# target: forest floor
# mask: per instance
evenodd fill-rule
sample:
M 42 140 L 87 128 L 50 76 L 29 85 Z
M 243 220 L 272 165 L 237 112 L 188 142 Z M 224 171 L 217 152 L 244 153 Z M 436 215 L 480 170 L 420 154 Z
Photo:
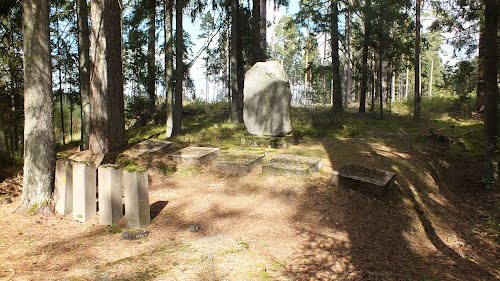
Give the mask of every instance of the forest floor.
M 294 110 L 294 133 L 302 137 L 302 143 L 283 149 L 241 147 L 238 143 L 244 134 L 244 127 L 225 124 L 209 109 L 187 108 L 185 135 L 173 139 L 173 150 L 193 144 L 218 146 L 225 150 L 259 151 L 267 154 L 286 153 L 322 157 L 322 170 L 310 177 L 274 176 L 261 175 L 259 167 L 246 176 L 230 176 L 214 173 L 209 166 L 194 167 L 170 166 L 164 151 L 119 161 L 124 165 L 135 165 L 149 168 L 152 223 L 147 228 L 149 237 L 131 241 L 123 239 L 120 233 L 126 229 L 123 221 L 113 227 L 99 226 L 97 218 L 83 224 L 59 215 L 24 215 L 12 213 L 20 199 L 12 190 L 21 188 L 14 168 L 2 169 L 3 181 L 0 185 L 0 197 L 12 196 L 0 204 L 0 279 L 9 280 L 500 280 L 500 199 L 499 186 L 484 188 L 480 180 L 481 163 L 480 148 L 481 122 L 448 118 L 430 118 L 417 122 L 405 117 L 395 115 L 382 120 L 372 119 L 369 114 L 363 115 L 345 113 L 338 117 L 327 117 L 328 110 Z M 382 198 L 378 199 L 331 184 L 332 170 L 348 162 L 393 171 L 396 175 L 397 186 Z M 152 125 L 128 131 L 131 143 L 153 136 L 161 139 L 162 126 Z M 63 148 L 59 156 L 71 155 L 76 149 Z

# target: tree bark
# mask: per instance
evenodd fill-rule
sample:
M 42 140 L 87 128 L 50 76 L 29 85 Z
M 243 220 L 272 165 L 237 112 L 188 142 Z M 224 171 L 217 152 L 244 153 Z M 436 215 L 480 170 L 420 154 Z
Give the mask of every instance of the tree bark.
M 175 136 L 181 134 L 182 122 L 182 108 L 183 92 L 184 70 L 183 54 L 184 54 L 183 26 L 183 16 L 184 0 L 177 0 L 175 10 L 176 8 L 176 31 L 175 36 L 176 52 L 175 56 L 176 58 L 175 81 L 175 95 L 173 119 L 173 135 Z
M 331 32 L 331 38 L 332 60 L 332 70 L 334 87 L 333 98 L 333 109 L 335 112 L 339 112 L 343 111 L 342 98 L 342 94 L 340 74 L 340 68 L 339 45 L 338 18 L 339 14 L 338 1 L 336 0 L 331 0 L 331 9 L 332 15 L 330 24 Z
M 165 26 L 164 34 L 165 40 L 165 74 L 166 96 L 166 111 L 167 115 L 166 122 L 166 137 L 169 138 L 172 136 L 173 128 L 173 104 L 174 100 L 173 95 L 173 59 L 172 38 L 173 4 L 173 0 L 165 0 L 165 16 L 164 14 Z
M 81 108 L 81 137 L 80 150 L 89 150 L 90 123 L 90 79 L 89 60 L 90 62 L 89 53 L 89 41 L 90 39 L 88 21 L 88 9 L 86 0 L 77 0 L 78 36 L 79 69 L 80 90 Z
M 254 41 L 255 46 L 254 47 L 256 51 L 256 62 L 261 62 L 266 60 L 265 49 L 262 49 L 262 40 L 261 33 L 262 29 L 261 22 L 262 24 L 261 17 L 261 1 L 263 0 L 254 0 L 252 1 L 253 5 L 253 12 L 252 10 L 253 16 L 254 31 L 255 43 Z
M 55 162 L 55 143 L 54 134 L 51 68 L 51 58 L 49 29 L 49 4 L 47 0 L 23 0 L 23 39 L 24 67 L 24 113 L 25 117 L 24 136 L 24 168 L 22 197 L 17 211 L 33 214 L 39 212 L 48 211 L 54 182 Z
M 260 6 L 259 4 L 260 10 L 260 50 L 262 53 L 264 61 L 265 61 L 267 57 L 266 52 L 267 54 L 267 1 L 265 0 L 260 0 Z
M 478 49 L 479 54 L 478 55 L 478 72 L 476 94 L 476 111 L 482 113 L 484 110 L 486 100 L 484 76 L 484 71 L 482 71 L 485 67 L 485 60 L 484 62 L 485 54 L 485 31 L 486 33 L 485 26 L 485 20 L 484 15 L 481 15 L 480 18 L 479 44 Z
M 62 61 L 61 46 L 60 48 L 62 38 L 59 32 L 59 20 L 57 20 L 57 33 L 58 39 L 57 44 L 58 63 L 59 93 L 59 100 L 60 114 L 61 128 L 62 144 L 65 145 L 65 133 L 63 104 L 63 99 L 62 78 Z
M 344 89 L 344 106 L 347 106 L 352 99 L 351 94 L 352 96 L 352 77 L 351 54 L 351 14 L 350 5 L 353 3 L 349 0 L 348 3 L 349 7 L 347 7 L 347 11 L 345 13 L 345 50 L 344 57 L 345 55 L 344 62 L 344 84 L 345 82 Z
M 485 101 L 484 123 L 485 139 L 484 164 L 483 180 L 487 185 L 498 181 L 499 174 L 498 167 L 498 161 L 495 154 L 496 154 L 498 138 L 498 117 L 497 113 L 498 107 L 498 89 L 497 80 L 498 64 L 497 41 L 497 6 L 498 4 L 496 0 L 485 0 L 485 17 L 484 48 L 484 79 Z
M 371 17 L 371 0 L 366 0 L 364 11 L 364 33 L 363 42 L 362 65 L 362 71 L 361 88 L 360 95 L 359 108 L 358 112 L 363 113 L 366 111 L 366 96 L 368 88 L 367 86 L 368 80 L 368 52 L 369 42 L 371 30 L 371 23 L 370 25 Z
M 122 147 L 126 144 L 125 135 L 124 108 L 121 39 L 121 2 L 114 0 L 92 0 L 91 9 L 91 19 L 92 23 L 91 32 L 91 49 L 90 53 L 91 63 L 90 89 L 91 91 L 91 122 L 90 149 L 93 154 L 106 154 Z
M 156 98 L 155 89 L 155 74 L 156 70 L 155 61 L 156 23 L 155 24 L 156 6 L 156 0 L 147 0 L 148 18 L 149 23 L 148 28 L 148 45 L 147 78 L 147 82 L 148 106 L 148 118 L 151 118 L 155 111 Z
M 416 0 L 416 25 L 415 32 L 416 36 L 415 41 L 415 61 L 414 65 L 415 71 L 415 83 L 414 87 L 415 91 L 414 100 L 414 118 L 417 119 L 420 117 L 421 105 L 420 81 L 420 12 L 421 0 Z
M 242 96 L 239 79 L 239 53 L 241 53 L 241 48 L 239 48 L 239 36 L 238 21 L 239 5 L 238 0 L 231 0 L 231 37 L 230 56 L 231 64 L 230 71 L 231 79 L 230 77 L 231 85 L 231 96 L 230 119 L 231 123 L 240 123 L 242 119 L 242 116 L 240 116 L 240 100 Z
M 434 62 L 434 58 L 432 58 L 431 63 L 430 75 L 429 84 L 429 98 L 433 99 L 432 98 L 432 94 L 433 78 Z

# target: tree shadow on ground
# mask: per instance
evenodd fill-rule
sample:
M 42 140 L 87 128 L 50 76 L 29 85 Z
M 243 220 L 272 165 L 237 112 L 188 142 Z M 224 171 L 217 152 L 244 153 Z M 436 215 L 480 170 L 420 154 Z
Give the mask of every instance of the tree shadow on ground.
M 294 219 L 298 222 L 297 232 L 303 241 L 301 248 L 287 269 L 287 276 L 297 280 L 311 279 L 372 280 L 435 280 L 436 278 L 446 280 L 497 280 L 499 274 L 497 265 L 498 247 L 481 241 L 473 232 L 473 220 L 458 215 L 462 206 L 458 206 L 453 198 L 453 190 L 442 191 L 448 188 L 442 184 L 448 179 L 436 178 L 424 155 L 418 152 L 378 144 L 371 139 L 364 142 L 346 139 L 328 141 L 323 144 L 334 168 L 350 162 L 392 171 L 397 174 L 397 188 L 384 197 L 378 199 L 341 187 L 319 187 L 313 183 L 307 187 L 307 192 L 298 208 Z M 466 245 L 464 251 L 443 241 L 448 233 L 457 233 L 458 239 Z M 461 169 L 448 162 L 448 170 Z

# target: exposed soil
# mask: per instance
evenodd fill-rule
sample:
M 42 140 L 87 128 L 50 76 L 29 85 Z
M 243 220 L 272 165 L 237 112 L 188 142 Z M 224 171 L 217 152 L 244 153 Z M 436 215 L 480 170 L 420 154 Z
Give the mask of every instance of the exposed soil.
M 289 147 L 279 152 L 324 158 L 321 172 L 305 178 L 261 175 L 259 166 L 251 174 L 240 176 L 226 176 L 212 172 L 208 167 L 175 167 L 173 175 L 162 175 L 158 169 L 149 169 L 152 220 L 147 238 L 131 241 L 122 239 L 120 233 L 125 227 L 123 221 L 113 227 L 99 226 L 97 218 L 82 225 L 69 217 L 12 214 L 20 198 L 15 196 L 12 203 L 0 204 L 0 279 L 9 280 L 342 280 L 500 280 L 499 189 L 484 189 L 477 180 L 482 163 L 473 159 L 466 162 L 447 158 L 435 151 L 415 151 L 408 147 L 385 144 L 374 139 L 335 139 Z M 347 163 L 355 163 L 396 173 L 396 188 L 381 200 L 357 192 L 330 184 L 332 169 Z M 164 162 L 165 156 L 163 152 L 139 157 L 151 168 L 173 164 Z

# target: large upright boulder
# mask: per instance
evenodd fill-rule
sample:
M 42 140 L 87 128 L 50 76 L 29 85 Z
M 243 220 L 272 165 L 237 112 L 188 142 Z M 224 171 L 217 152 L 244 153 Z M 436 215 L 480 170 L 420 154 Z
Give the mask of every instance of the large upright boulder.
M 244 84 L 244 112 L 243 110 L 244 123 L 249 133 L 258 136 L 283 136 L 288 134 L 292 131 L 290 115 L 291 99 L 291 93 L 288 78 L 281 64 L 275 61 L 268 61 L 266 62 L 258 62 L 246 73 Z

